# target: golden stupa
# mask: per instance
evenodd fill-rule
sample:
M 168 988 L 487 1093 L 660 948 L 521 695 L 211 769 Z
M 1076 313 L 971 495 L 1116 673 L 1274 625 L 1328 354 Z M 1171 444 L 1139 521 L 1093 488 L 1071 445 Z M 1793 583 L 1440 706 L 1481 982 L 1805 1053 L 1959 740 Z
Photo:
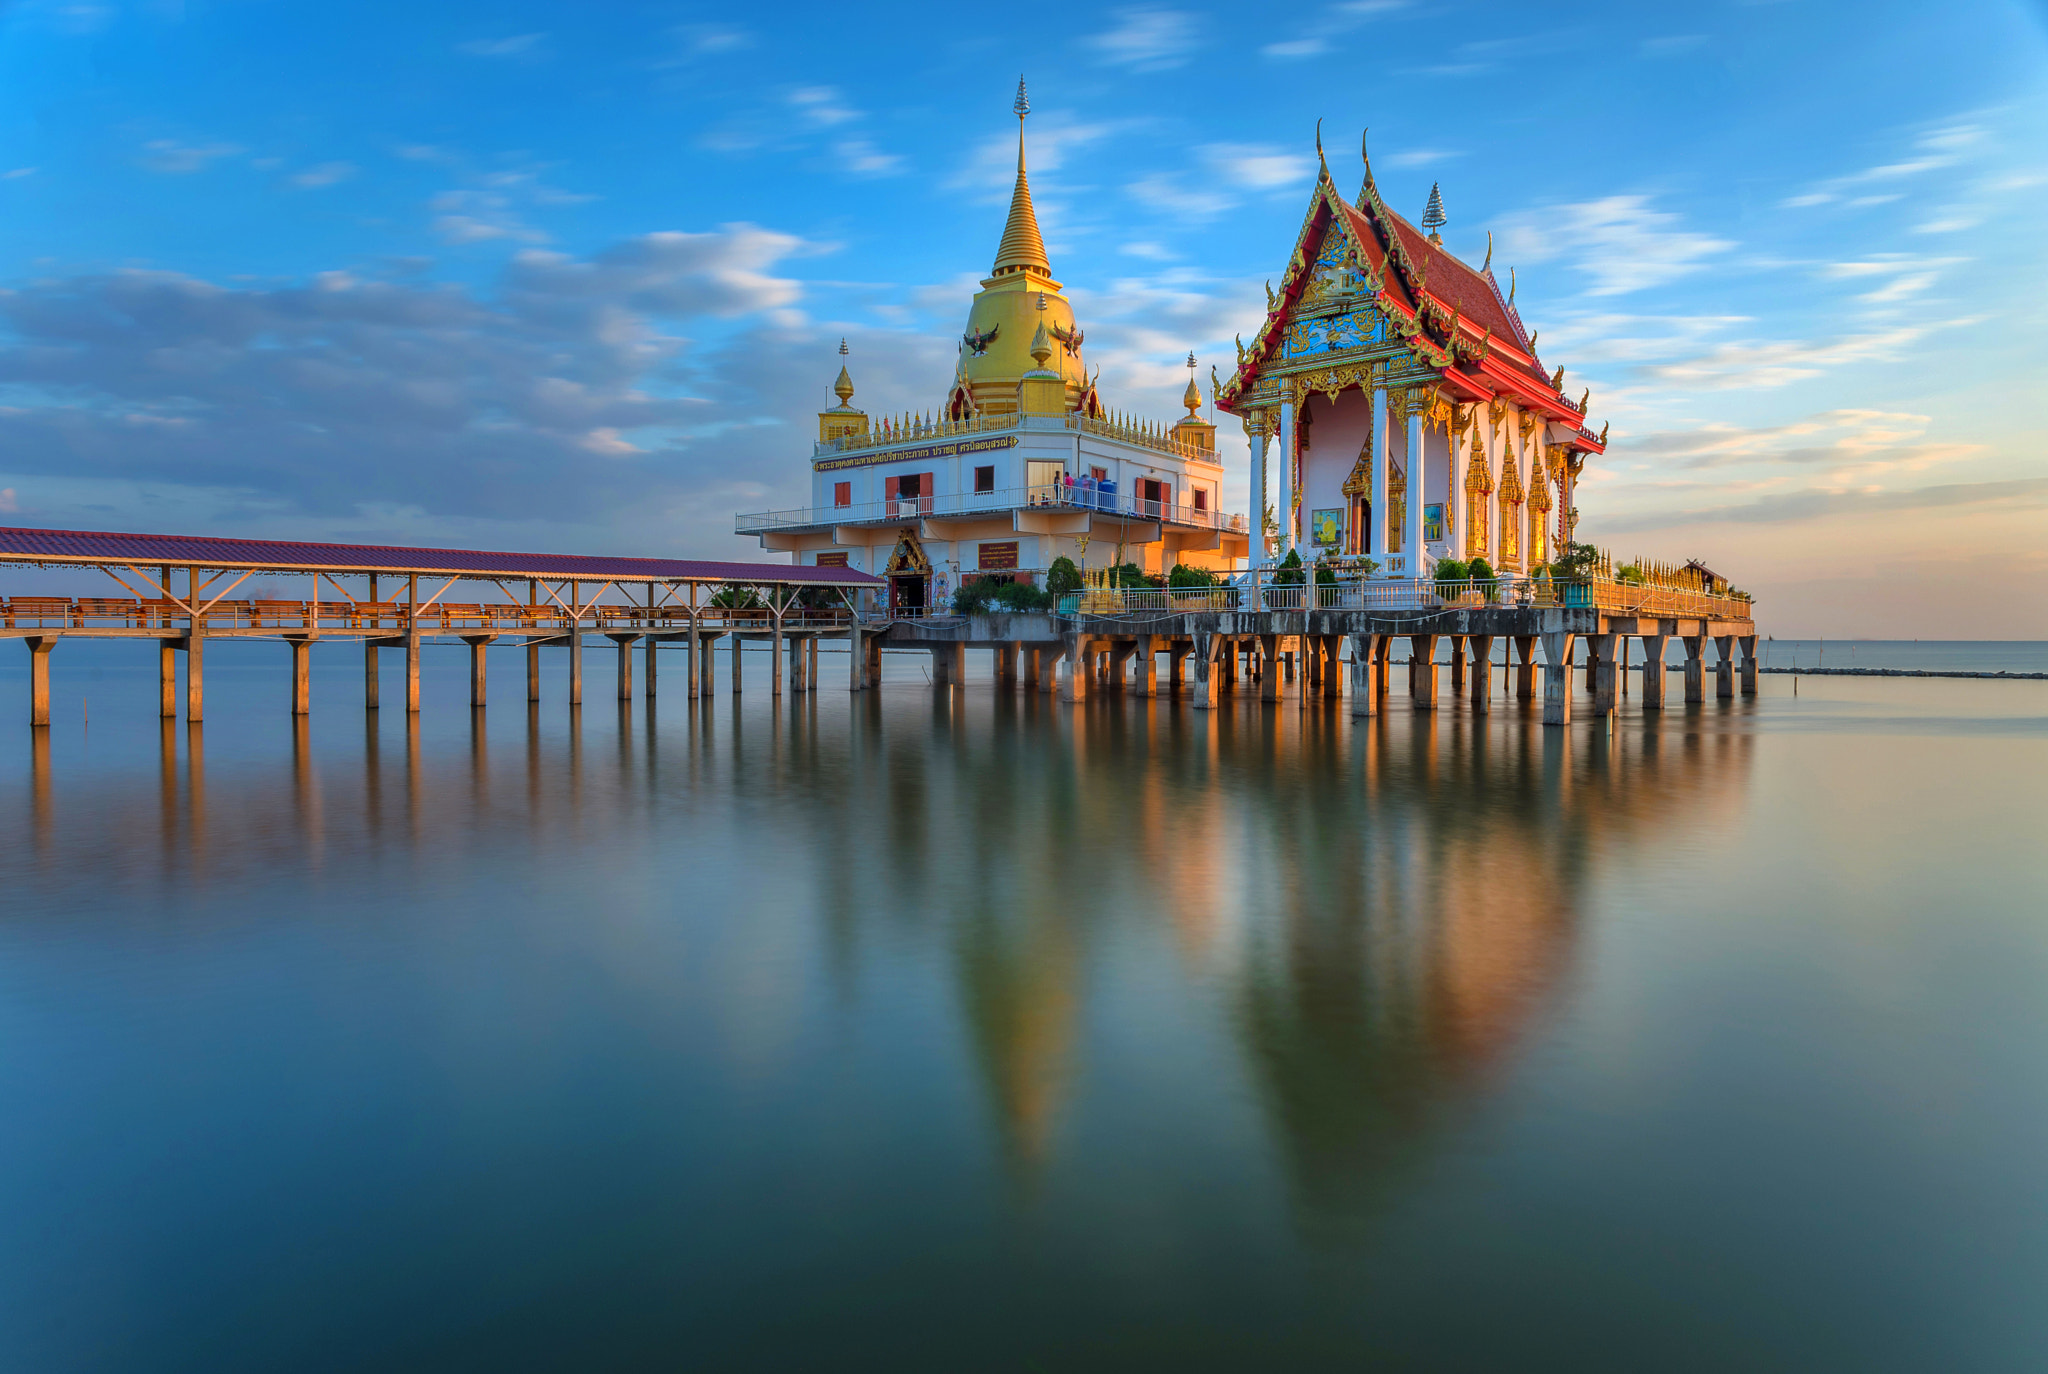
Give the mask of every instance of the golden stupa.
M 1017 173 L 1010 207 L 992 271 L 973 300 L 961 341 L 958 367 L 945 412 L 948 419 L 1017 413 L 1021 396 L 1044 396 L 1032 409 L 1052 411 L 1048 372 L 1062 382 L 1056 413 L 1099 412 L 1082 357 L 1083 337 L 1059 282 L 1051 277 L 1049 261 L 1034 209 L 1027 174 L 1023 125 L 1030 107 L 1022 78 L 1013 108 L 1019 119 Z M 1039 384 L 1019 392 L 1027 377 Z

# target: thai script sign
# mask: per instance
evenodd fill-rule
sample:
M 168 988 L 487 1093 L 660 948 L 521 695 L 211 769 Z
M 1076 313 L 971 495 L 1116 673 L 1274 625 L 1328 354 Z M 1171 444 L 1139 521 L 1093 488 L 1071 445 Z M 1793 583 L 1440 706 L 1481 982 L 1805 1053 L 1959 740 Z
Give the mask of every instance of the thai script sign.
M 962 440 L 925 446 L 865 453 L 814 462 L 814 471 L 821 472 L 896 462 L 951 457 L 1015 447 L 1019 439 L 1013 435 L 1009 436 Z

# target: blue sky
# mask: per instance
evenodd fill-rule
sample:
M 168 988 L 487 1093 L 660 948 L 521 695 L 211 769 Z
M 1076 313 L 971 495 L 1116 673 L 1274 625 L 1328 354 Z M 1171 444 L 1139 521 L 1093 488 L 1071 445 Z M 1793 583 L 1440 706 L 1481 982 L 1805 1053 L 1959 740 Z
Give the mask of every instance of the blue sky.
M 1221 365 L 1283 266 L 1312 184 L 1316 119 L 1338 184 L 1355 188 L 1364 126 L 1383 194 L 1413 217 L 1440 179 L 1454 252 L 1516 268 L 1521 312 L 1616 439 L 1581 498 L 1585 532 L 1621 552 L 1705 557 L 1760 593 L 1777 633 L 2048 634 L 2048 611 L 2016 590 L 2048 576 L 2048 472 L 2038 455 L 2048 327 L 2048 20 L 2040 3 L 1623 5 L 1566 8 L 1364 1 L 1250 13 L 1172 5 L 1050 11 L 1020 52 L 1013 17 L 933 7 L 462 6 L 17 3 L 0 9 L 0 519 L 33 524 L 758 557 L 728 533 L 733 511 L 802 503 L 809 438 L 847 335 L 861 404 L 880 411 L 938 404 L 969 295 L 992 256 L 1008 188 L 1018 70 L 1031 80 L 1033 181 L 1056 272 L 1068 284 L 1113 403 L 1170 418 L 1188 350 Z M 1240 491 L 1242 436 L 1225 426 Z

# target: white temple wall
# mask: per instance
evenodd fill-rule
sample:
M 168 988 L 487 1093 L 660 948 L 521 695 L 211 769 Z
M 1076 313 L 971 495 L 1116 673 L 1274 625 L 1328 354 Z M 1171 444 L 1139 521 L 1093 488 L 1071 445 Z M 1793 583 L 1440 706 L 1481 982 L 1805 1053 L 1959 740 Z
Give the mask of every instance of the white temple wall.
M 1341 491 L 1371 433 L 1372 409 L 1370 394 L 1355 388 L 1341 392 L 1334 402 L 1319 394 L 1310 401 L 1310 446 L 1304 455 L 1301 512 L 1305 559 L 1314 554 L 1341 552 L 1348 544 L 1351 499 Z M 1331 548 L 1314 544 L 1310 520 L 1314 510 L 1335 509 L 1343 512 L 1345 538 Z

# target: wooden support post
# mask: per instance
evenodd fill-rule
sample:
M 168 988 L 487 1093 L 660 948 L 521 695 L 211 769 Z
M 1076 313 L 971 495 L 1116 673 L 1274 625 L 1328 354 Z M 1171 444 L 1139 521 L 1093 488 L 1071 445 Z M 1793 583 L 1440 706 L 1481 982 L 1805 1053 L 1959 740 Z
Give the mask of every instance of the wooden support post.
M 1489 635 L 1470 636 L 1472 660 L 1472 676 L 1470 692 L 1471 708 L 1475 714 L 1490 711 L 1492 660 L 1494 637 Z
M 292 652 L 292 713 L 295 717 L 308 715 L 310 711 L 310 658 L 311 640 L 307 638 L 294 638 L 289 641 Z
M 633 662 L 632 649 L 635 636 L 613 634 L 609 636 L 614 642 L 617 649 L 617 700 L 630 702 L 633 698 Z
M 57 642 L 57 636 L 32 636 L 22 639 L 30 654 L 31 682 L 30 723 L 32 727 L 47 727 L 50 723 L 49 657 Z
M 1743 655 L 1741 667 L 1741 695 L 1754 698 L 1758 693 L 1757 635 L 1752 634 L 1739 637 Z
M 882 660 L 882 642 L 879 636 L 871 635 L 867 637 L 864 649 L 865 665 L 862 678 L 868 687 L 877 688 L 881 685 L 883 677 Z
M 1661 710 L 1664 704 L 1665 660 L 1668 638 L 1666 634 L 1643 635 L 1644 659 L 1642 674 L 1642 710 Z
M 186 644 L 187 650 L 186 716 L 188 724 L 203 723 L 203 703 L 205 616 L 198 613 L 203 603 L 200 598 L 202 584 L 198 568 L 187 568 L 187 603 L 193 610 Z
M 815 691 L 818 676 L 819 656 L 820 651 L 818 635 L 814 634 L 807 640 L 806 655 L 807 667 L 805 677 L 807 691 Z
M 477 635 L 462 636 L 469 649 L 470 663 L 471 708 L 484 708 L 487 703 L 487 648 L 497 636 Z
M 1454 696 L 1464 691 L 1466 679 L 1466 636 L 1454 635 L 1451 639 L 1451 689 Z
M 1536 663 L 1535 658 L 1536 636 L 1516 636 L 1513 640 L 1517 657 L 1514 688 L 1516 699 L 1523 702 L 1536 698 Z
M 700 696 L 708 700 L 715 694 L 715 646 L 719 635 L 715 632 L 706 635 L 700 631 L 698 666 L 701 682 Z
M 1684 669 L 1684 699 L 1687 704 L 1699 704 L 1704 702 L 1704 667 L 1702 659 L 1705 636 L 1696 634 L 1681 637 L 1687 654 Z
M 644 640 L 644 676 L 645 680 L 644 693 L 647 700 L 652 700 L 656 697 L 657 679 L 657 637 L 650 633 Z
M 848 634 L 849 666 L 848 688 L 850 692 L 859 692 L 869 685 L 865 680 L 864 632 L 856 617 L 849 626 Z
M 160 716 L 164 719 L 176 718 L 176 641 L 167 638 L 159 641 L 160 699 Z
M 1371 718 L 1378 711 L 1378 698 L 1373 679 L 1375 672 L 1375 652 L 1381 637 L 1368 634 L 1355 634 L 1351 636 L 1351 714 L 1353 718 Z
M 528 703 L 537 703 L 541 700 L 540 647 L 537 640 L 530 637 L 526 642 L 525 651 L 526 657 L 527 695 Z M 537 581 L 529 580 L 529 598 L 529 617 L 537 615 Z
M 733 694 L 738 695 L 742 693 L 742 659 L 743 651 L 741 637 L 737 630 L 729 632 L 731 648 L 730 655 L 732 685 L 731 689 Z
M 567 642 L 569 658 L 569 705 L 573 708 L 580 707 L 582 695 L 582 619 L 577 615 L 570 623 Z
M 784 638 L 781 611 L 774 614 L 770 638 L 771 697 L 779 697 L 784 693 L 786 667 L 784 659 Z
M 1612 716 L 1616 713 L 1618 698 L 1616 680 L 1616 647 L 1619 636 L 1612 634 L 1593 634 L 1584 637 L 1588 651 L 1587 672 L 1592 681 L 1592 710 L 1599 716 Z
M 1716 700 L 1733 700 L 1735 693 L 1733 654 L 1734 636 L 1730 635 L 1714 636 L 1717 653 L 1716 672 Z
M 1411 659 L 1410 663 L 1412 710 L 1423 711 L 1436 709 L 1437 698 L 1438 666 L 1435 661 L 1436 643 L 1439 637 L 1435 635 L 1410 635 Z
M 1541 635 L 1545 655 L 1544 672 L 1544 693 L 1542 723 L 1547 726 L 1562 726 L 1570 724 L 1572 695 L 1570 676 L 1574 637 L 1571 633 L 1554 632 Z
M 1198 633 L 1193 636 L 1191 660 L 1194 675 L 1192 707 L 1197 710 L 1214 710 L 1218 704 L 1219 674 L 1216 659 L 1218 649 L 1223 642 L 1220 636 Z
M 376 632 L 374 627 L 364 642 L 365 665 L 365 709 L 373 711 L 380 709 L 380 677 L 379 646 L 375 637 Z

